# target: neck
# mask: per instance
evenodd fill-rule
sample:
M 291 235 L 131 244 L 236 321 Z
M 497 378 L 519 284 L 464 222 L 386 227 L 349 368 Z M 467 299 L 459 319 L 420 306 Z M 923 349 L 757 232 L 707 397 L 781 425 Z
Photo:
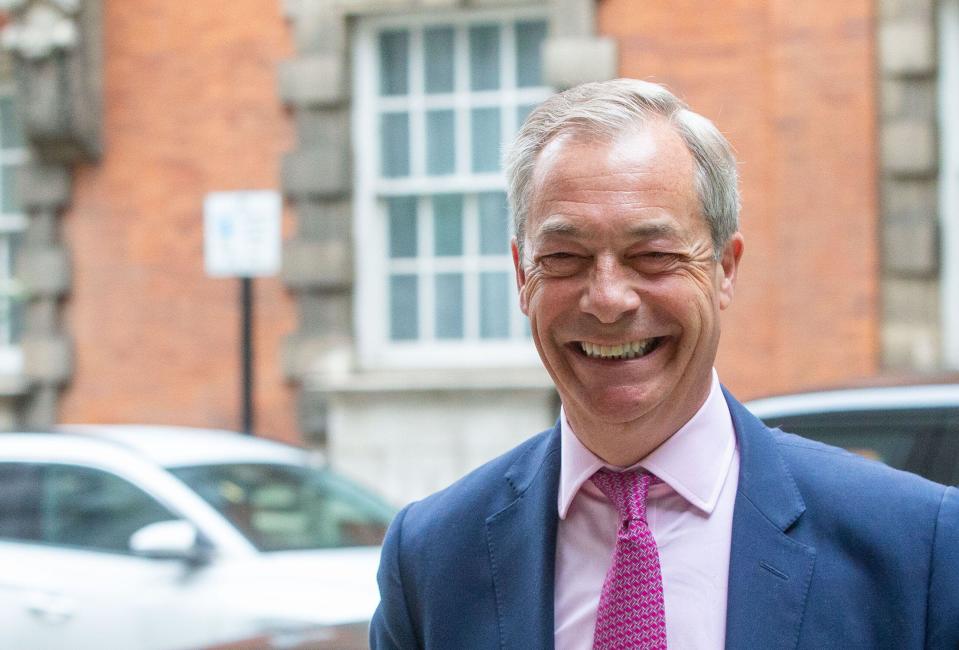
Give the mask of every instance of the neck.
M 662 408 L 627 422 L 617 422 L 596 416 L 582 409 L 570 408 L 564 403 L 565 415 L 574 433 L 584 446 L 607 464 L 617 467 L 630 467 L 648 456 L 693 418 L 710 396 L 711 378 L 700 398 L 689 402 L 685 405 L 666 405 Z

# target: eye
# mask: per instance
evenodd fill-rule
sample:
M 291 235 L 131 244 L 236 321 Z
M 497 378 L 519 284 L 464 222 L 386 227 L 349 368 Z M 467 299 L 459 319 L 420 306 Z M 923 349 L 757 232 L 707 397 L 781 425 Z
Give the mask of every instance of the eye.
M 675 265 L 679 257 L 676 253 L 664 251 L 648 251 L 631 256 L 631 261 L 634 268 L 643 273 L 660 273 L 668 270 Z
M 571 275 L 576 273 L 582 268 L 586 261 L 585 257 L 569 252 L 561 251 L 541 256 L 538 258 L 537 262 L 545 272 L 551 275 Z

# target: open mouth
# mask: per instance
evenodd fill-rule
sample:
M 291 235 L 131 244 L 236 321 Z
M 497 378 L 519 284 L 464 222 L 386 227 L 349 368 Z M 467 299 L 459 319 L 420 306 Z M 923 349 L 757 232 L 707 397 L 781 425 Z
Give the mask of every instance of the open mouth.
M 585 356 L 593 359 L 624 360 L 640 358 L 648 355 L 658 348 L 666 337 L 652 337 L 645 339 L 614 345 L 603 345 L 582 341 L 575 344 Z

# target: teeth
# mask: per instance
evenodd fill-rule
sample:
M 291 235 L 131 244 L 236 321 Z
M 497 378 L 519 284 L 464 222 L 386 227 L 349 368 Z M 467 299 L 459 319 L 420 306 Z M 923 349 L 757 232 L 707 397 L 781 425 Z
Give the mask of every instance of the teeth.
M 630 359 L 644 356 L 650 352 L 655 346 L 657 338 L 649 338 L 641 341 L 634 341 L 611 346 L 605 345 L 599 345 L 584 341 L 580 343 L 581 348 L 586 355 L 593 358 L 618 359 Z

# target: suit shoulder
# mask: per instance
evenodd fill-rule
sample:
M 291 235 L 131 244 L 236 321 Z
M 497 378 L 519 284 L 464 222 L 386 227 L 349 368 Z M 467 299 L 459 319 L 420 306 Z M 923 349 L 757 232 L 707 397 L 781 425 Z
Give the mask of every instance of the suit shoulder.
M 839 448 L 776 429 L 771 429 L 772 434 L 783 458 L 804 495 L 820 493 L 833 498 L 838 494 L 864 508 L 869 503 L 885 502 L 886 507 L 895 508 L 897 504 L 902 504 L 904 510 L 924 504 L 932 511 L 937 511 L 946 487 L 914 474 L 895 469 L 885 464 Z
M 435 530 L 450 530 L 449 525 L 460 529 L 468 522 L 476 520 L 481 523 L 491 514 L 509 505 L 525 487 L 510 481 L 510 470 L 517 465 L 529 464 L 532 472 L 536 471 L 535 466 L 543 463 L 550 454 L 558 450 L 558 445 L 552 444 L 555 429 L 550 429 L 533 436 L 514 448 L 476 468 L 447 487 L 409 506 L 404 521 L 404 538 L 419 533 L 428 535 Z

